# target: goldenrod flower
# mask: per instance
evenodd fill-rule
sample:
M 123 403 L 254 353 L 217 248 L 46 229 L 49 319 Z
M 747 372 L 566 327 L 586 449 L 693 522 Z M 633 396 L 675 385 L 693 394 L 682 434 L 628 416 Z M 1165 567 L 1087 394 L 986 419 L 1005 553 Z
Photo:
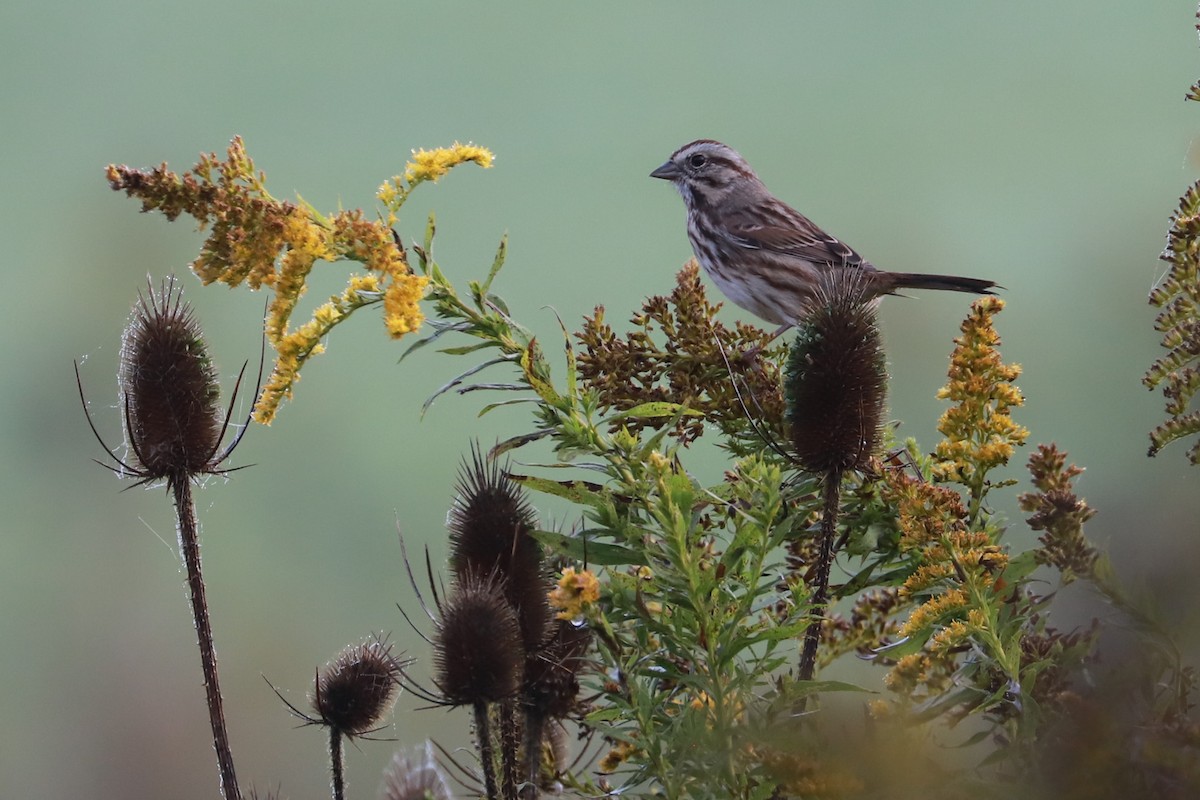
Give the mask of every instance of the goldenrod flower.
M 556 587 L 548 595 L 550 605 L 558 610 L 557 618 L 567 620 L 575 619 L 581 616 L 586 606 L 597 601 L 600 595 L 599 582 L 595 575 L 589 570 L 577 572 L 574 567 L 566 567 Z
M 601 773 L 610 773 L 616 770 L 620 765 L 640 751 L 639 747 L 631 742 L 619 741 L 614 746 L 598 763 L 597 768 Z
M 954 588 L 936 596 L 914 610 L 908 619 L 901 627 L 898 632 L 900 636 L 908 636 L 931 626 L 950 614 L 967 607 L 969 601 L 966 593 L 963 589 Z
M 180 176 L 163 166 L 143 171 L 110 164 L 107 174 L 111 187 L 141 200 L 144 211 L 160 210 L 170 221 L 186 213 L 211 230 L 192 268 L 205 284 L 218 281 L 233 287 L 244 282 L 254 289 L 265 286 L 274 290 L 265 325 L 266 337 L 278 355 L 271 376 L 255 408 L 255 419 L 263 424 L 271 422 L 282 400 L 289 397 L 306 359 L 322 351 L 321 339 L 355 310 L 381 302 L 386 330 L 395 339 L 420 328 L 424 318 L 419 306 L 429 279 L 413 274 L 391 228 L 397 210 L 413 187 L 420 182 L 435 181 L 458 164 L 472 162 L 488 168 L 493 162 L 493 153 L 477 145 L 456 143 L 449 148 L 415 152 L 404 173 L 379 186 L 377 196 L 389 210 L 386 219 L 366 220 L 360 210 L 342 211 L 326 219 L 306 203 L 275 200 L 265 189 L 265 175 L 256 169 L 239 137 L 233 138 L 222 161 L 213 153 L 203 155 L 191 171 Z M 358 260 L 371 275 L 352 275 L 344 291 L 320 307 L 312 319 L 293 330 L 290 317 L 307 288 L 308 277 L 318 261 Z
M 412 157 L 406 166 L 404 177 L 410 187 L 424 181 L 437 181 L 454 167 L 467 162 L 473 162 L 484 168 L 491 168 L 495 156 L 487 149 L 470 143 L 462 144 L 456 142 L 450 147 L 431 150 L 414 150 Z
M 1010 409 L 1023 405 L 1024 400 L 1018 388 L 1011 384 L 1021 373 L 1019 365 L 1003 363 L 997 350 L 1000 340 L 991 320 L 1004 306 L 1004 301 L 991 295 L 975 301 L 970 314 L 961 326 L 962 336 L 956 339 L 946 386 L 938 392 L 938 398 L 953 400 L 957 404 L 946 410 L 939 421 L 938 430 L 946 437 L 934 451 L 941 462 L 934 467 L 934 477 L 970 486 L 977 497 L 982 496 L 986 472 L 1008 462 L 1017 445 L 1023 444 L 1029 434 L 1028 430 L 1014 422 L 1009 413 Z

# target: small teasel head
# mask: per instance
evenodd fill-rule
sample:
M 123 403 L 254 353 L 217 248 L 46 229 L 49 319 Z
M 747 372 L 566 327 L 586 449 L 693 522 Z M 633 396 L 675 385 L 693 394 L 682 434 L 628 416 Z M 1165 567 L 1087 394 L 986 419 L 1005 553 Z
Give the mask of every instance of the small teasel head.
M 318 671 L 310 701 L 315 715 L 300 715 L 308 722 L 333 729 L 348 737 L 362 736 L 380 729 L 384 717 L 391 709 L 400 691 L 400 679 L 404 665 L 392 652 L 392 646 L 385 637 L 376 636 L 364 642 L 346 647 L 334 660 Z
M 831 470 L 862 469 L 880 446 L 887 384 L 886 362 L 875 311 L 861 273 L 856 270 L 836 270 L 824 275 L 819 291 L 799 325 L 790 350 L 784 384 L 787 401 L 787 418 L 794 455 L 801 468 L 822 474 Z
M 497 702 L 514 696 L 520 688 L 525 654 L 517 615 L 505 596 L 502 584 L 496 573 L 480 577 L 472 574 L 459 577 L 453 590 L 442 606 L 434 641 L 435 680 L 442 704 L 454 706 Z
M 591 644 L 593 631 L 581 621 L 556 619 L 552 635 L 540 649 L 530 654 L 526 661 L 520 702 L 530 712 L 544 718 L 565 718 L 575 709 L 580 688 L 579 674 L 585 664 L 585 655 Z
M 123 335 L 118 376 L 119 406 L 122 410 L 127 455 L 119 459 L 101 438 L 88 414 L 88 423 L 117 466 L 112 467 L 118 474 L 135 476 L 141 484 L 162 480 L 175 483 L 199 474 L 224 473 L 220 466 L 240 441 L 241 432 L 223 451 L 220 445 L 229 426 L 229 416 L 238 391 L 235 387 L 229 410 L 221 413 L 217 373 L 193 310 L 183 299 L 174 278 L 165 279 L 156 290 L 152 283 L 139 296 Z M 80 394 L 87 414 L 87 402 L 80 382 Z M 245 372 L 238 376 L 238 388 Z
M 496 461 L 487 459 L 476 444 L 472 444 L 471 460 L 464 462 L 460 470 L 456 499 L 448 515 L 451 569 L 460 580 L 470 577 L 480 578 L 494 573 L 509 604 L 516 613 L 525 650 L 533 650 L 545 639 L 549 628 L 550 610 L 546 600 L 547 578 L 544 568 L 542 545 L 531 534 L 536 528 L 536 515 L 523 490 Z
M 453 800 L 446 775 L 435 757 L 432 743 L 427 739 L 423 744 L 397 751 L 384 771 L 381 797 L 385 800 Z

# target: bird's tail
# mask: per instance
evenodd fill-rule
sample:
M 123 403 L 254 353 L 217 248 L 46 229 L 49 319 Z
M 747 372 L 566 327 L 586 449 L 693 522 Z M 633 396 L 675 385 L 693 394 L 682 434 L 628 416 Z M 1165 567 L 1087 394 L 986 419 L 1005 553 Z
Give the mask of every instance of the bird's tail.
M 994 294 L 993 289 L 1000 288 L 994 281 L 958 276 L 915 273 L 887 273 L 890 278 L 889 294 L 899 289 L 924 289 L 958 291 L 986 295 Z

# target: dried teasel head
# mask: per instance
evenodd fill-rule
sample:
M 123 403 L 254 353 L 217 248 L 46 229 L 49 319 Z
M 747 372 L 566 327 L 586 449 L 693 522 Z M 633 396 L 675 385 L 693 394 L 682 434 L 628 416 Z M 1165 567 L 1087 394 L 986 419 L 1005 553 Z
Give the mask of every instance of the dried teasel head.
M 162 480 L 176 484 L 199 474 L 225 474 L 220 466 L 238 445 L 246 427 L 222 450 L 221 443 L 230 423 L 230 415 L 245 369 L 244 364 L 227 411 L 221 414 L 217 375 L 199 324 L 172 277 L 167 279 L 156 289 L 151 283 L 139 297 L 123 336 L 118 376 L 119 404 L 122 410 L 127 454 L 124 460 L 115 455 L 99 434 L 88 413 L 88 424 L 116 466 L 101 463 L 123 476 L 136 476 L 141 484 Z M 88 408 L 76 365 L 76 377 L 86 414 Z
M 306 721 L 333 729 L 348 737 L 362 736 L 380 728 L 384 717 L 391 709 L 400 691 L 400 679 L 404 665 L 392 652 L 392 645 L 384 637 L 376 636 L 367 641 L 346 647 L 334 660 L 318 671 L 312 695 L 310 699 L 315 716 L 302 715 Z
M 381 797 L 385 800 L 453 800 L 446 776 L 436 760 L 431 742 L 427 740 L 423 744 L 396 752 L 384 771 Z
M 147 294 L 141 295 L 123 337 L 119 383 L 121 400 L 126 413 L 126 439 L 135 464 L 145 474 L 159 478 L 210 471 L 220 445 L 222 430 L 217 374 L 192 308 L 183 301 L 173 279 L 167 279 L 156 293 L 151 286 Z
M 549 628 L 550 610 L 546 600 L 547 578 L 543 563 L 543 547 L 532 535 L 536 527 L 536 516 L 522 488 L 493 460 L 489 462 L 474 443 L 469 463 L 464 460 L 457 485 L 457 496 L 448 516 L 451 569 L 459 579 L 480 578 L 495 573 L 509 605 L 516 611 L 524 649 L 532 651 L 545 639 Z
M 784 381 L 790 439 L 797 462 L 806 470 L 821 473 L 865 467 L 880 445 L 885 410 L 887 375 L 881 336 L 876 321 L 875 305 L 865 291 L 866 284 L 857 270 L 839 270 L 827 272 L 807 314 L 797 326 L 797 334 L 791 346 Z
M 544 718 L 565 718 L 575 707 L 580 687 L 578 676 L 584 664 L 584 657 L 591 643 L 592 631 L 587 625 L 564 619 L 557 619 L 552 634 L 542 647 L 527 658 L 520 703 L 530 712 Z
M 469 574 L 459 578 L 451 594 L 442 606 L 434 641 L 435 680 L 443 703 L 454 706 L 496 702 L 514 696 L 520 687 L 525 656 L 517 614 L 506 599 L 500 579 L 494 574 L 481 577 Z

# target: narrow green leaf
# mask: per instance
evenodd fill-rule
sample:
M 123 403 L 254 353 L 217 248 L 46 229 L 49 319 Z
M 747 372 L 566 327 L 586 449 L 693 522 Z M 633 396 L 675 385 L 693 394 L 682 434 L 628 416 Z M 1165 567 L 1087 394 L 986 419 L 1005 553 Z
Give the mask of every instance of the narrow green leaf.
M 565 499 L 575 504 L 599 508 L 607 505 L 611 502 L 609 494 L 601 485 L 580 480 L 560 481 L 526 475 L 508 474 L 510 479 L 529 489 Z
M 613 421 L 632 418 L 637 419 L 645 419 L 680 416 L 703 416 L 703 413 L 680 404 L 663 401 L 653 401 L 640 404 L 631 408 L 613 415 L 609 419 Z
M 487 276 L 481 287 L 481 295 L 486 297 L 490 289 L 491 284 L 499 272 L 503 265 L 506 257 L 507 247 L 507 232 L 502 237 L 491 267 Z
M 428 258 L 432 259 L 432 244 L 436 229 L 436 223 L 435 214 L 431 211 L 428 218 L 424 237 L 423 250 Z
M 572 560 L 593 565 L 609 566 L 630 565 L 641 565 L 646 563 L 645 558 L 634 550 L 610 543 L 593 541 L 581 535 L 570 536 L 557 532 L 536 530 L 531 534 L 553 552 L 567 557 Z
M 544 429 L 533 432 L 519 435 L 500 442 L 494 446 L 489 451 L 489 457 L 494 458 L 525 445 L 541 439 L 552 434 L 554 430 L 548 429 Z

